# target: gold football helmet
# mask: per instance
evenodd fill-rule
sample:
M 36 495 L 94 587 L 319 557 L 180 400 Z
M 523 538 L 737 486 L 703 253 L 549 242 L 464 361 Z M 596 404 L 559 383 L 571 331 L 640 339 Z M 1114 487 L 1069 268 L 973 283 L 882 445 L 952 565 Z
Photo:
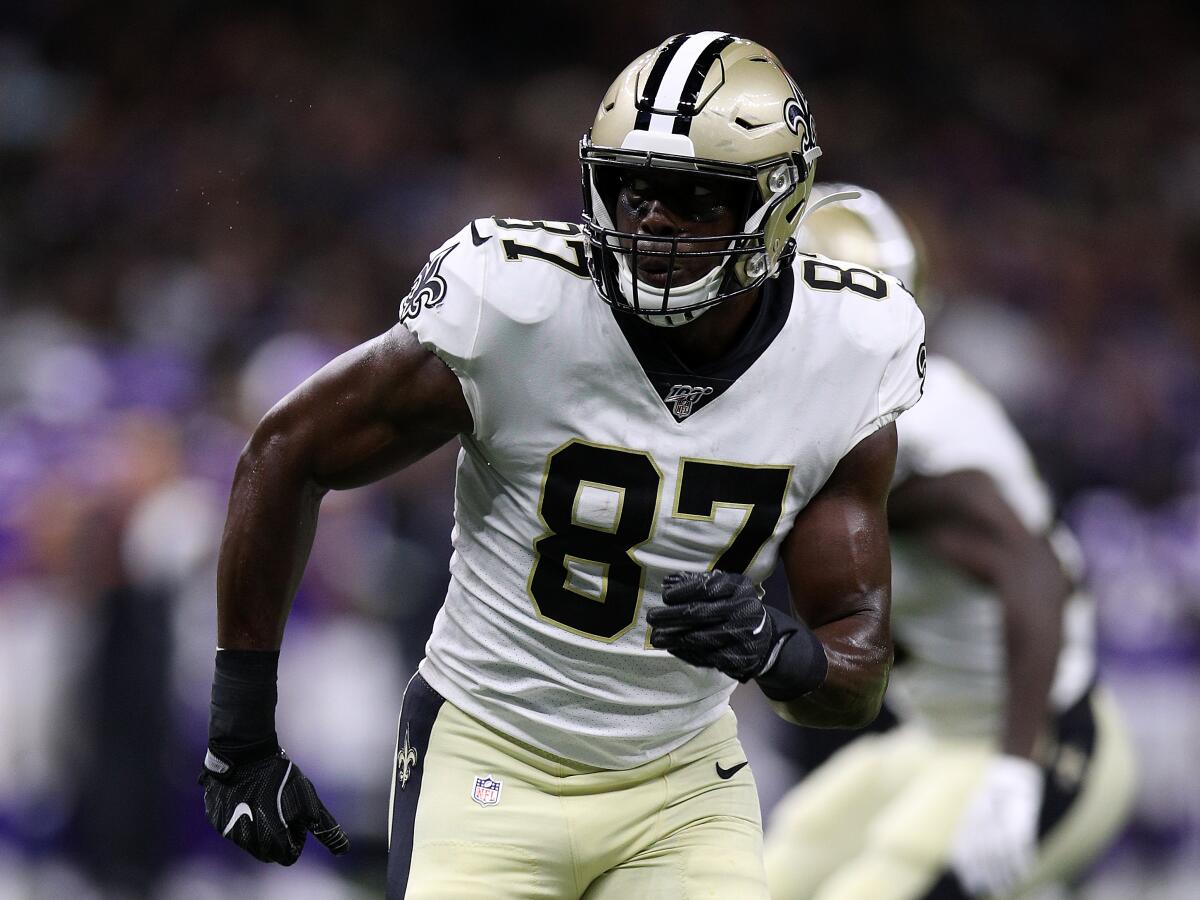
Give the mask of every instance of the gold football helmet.
M 924 278 L 924 252 L 918 234 L 904 222 L 891 206 L 876 192 L 851 184 L 820 183 L 813 186 L 811 193 L 813 208 L 797 237 L 801 251 L 815 253 L 836 259 L 851 261 L 896 276 L 920 302 Z M 839 202 L 827 205 L 820 202 L 831 195 L 839 195 Z
M 775 56 L 760 44 L 719 32 L 676 35 L 639 57 L 620 74 L 605 94 L 594 123 L 579 146 L 583 180 L 584 219 L 591 273 L 603 300 L 661 325 L 683 325 L 714 304 L 754 289 L 778 273 L 781 263 L 794 249 L 793 235 L 803 217 L 820 151 L 808 102 Z M 747 200 L 739 232 L 709 237 L 653 236 L 617 230 L 615 204 L 622 177 L 634 177 L 649 170 L 700 179 L 718 179 L 743 187 Z M 713 258 L 718 264 L 688 284 L 672 284 L 676 261 L 683 256 Z M 666 257 L 666 284 L 653 285 L 638 277 L 638 256 Z

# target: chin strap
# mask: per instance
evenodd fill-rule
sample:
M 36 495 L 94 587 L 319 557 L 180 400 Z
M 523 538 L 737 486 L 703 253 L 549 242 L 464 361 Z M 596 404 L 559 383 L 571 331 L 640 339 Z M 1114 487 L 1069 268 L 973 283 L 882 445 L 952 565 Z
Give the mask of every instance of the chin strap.
M 671 288 L 669 300 L 681 299 L 688 306 L 713 299 L 724 277 L 721 265 L 689 284 Z M 693 320 L 712 308 L 712 304 L 684 311 L 673 311 L 669 308 L 662 312 L 635 312 L 638 317 L 652 324 L 664 327 L 677 327 Z M 635 290 L 634 275 L 629 259 L 624 257 L 618 257 L 618 282 L 628 301 L 632 298 Z M 637 279 L 636 292 L 639 298 L 646 297 L 661 304 L 665 291 Z

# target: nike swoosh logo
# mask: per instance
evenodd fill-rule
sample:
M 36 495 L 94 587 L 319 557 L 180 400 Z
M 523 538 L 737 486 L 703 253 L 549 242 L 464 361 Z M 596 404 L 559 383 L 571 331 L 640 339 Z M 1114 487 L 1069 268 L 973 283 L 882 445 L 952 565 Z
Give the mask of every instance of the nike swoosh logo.
M 716 763 L 716 772 L 721 779 L 727 780 L 743 768 L 748 765 L 748 761 L 744 761 L 727 769 L 722 768 L 719 762 Z
M 761 633 L 766 623 L 767 619 L 767 614 L 765 610 L 764 611 L 763 618 L 759 625 L 753 630 L 752 634 L 757 635 Z
M 471 220 L 470 227 L 472 241 L 475 246 L 480 246 L 490 240 L 492 236 L 482 237 L 477 230 L 476 225 L 474 220 Z
M 223 832 L 221 836 L 227 836 L 238 821 L 243 816 L 247 816 L 253 823 L 253 814 L 247 803 L 241 802 L 236 805 L 233 814 Z

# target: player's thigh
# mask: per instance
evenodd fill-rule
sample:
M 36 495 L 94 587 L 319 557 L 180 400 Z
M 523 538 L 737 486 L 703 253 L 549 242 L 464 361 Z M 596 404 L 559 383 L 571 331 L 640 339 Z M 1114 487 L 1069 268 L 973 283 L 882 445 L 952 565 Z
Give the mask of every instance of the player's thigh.
M 525 763 L 506 741 L 446 702 L 418 676 L 407 689 L 399 728 L 389 829 L 388 900 L 554 900 L 575 895 L 570 850 L 558 799 L 544 789 L 547 776 Z
M 766 865 L 772 897 L 776 900 L 797 900 L 811 896 L 824 879 L 862 851 L 871 820 L 909 783 L 928 752 L 929 738 L 913 729 L 903 727 L 886 734 L 861 737 L 839 751 L 781 799 L 771 816 L 766 835 Z
M 881 810 L 868 827 L 862 851 L 827 879 L 815 895 L 820 900 L 858 900 L 867 896 L 877 900 L 912 900 L 925 896 L 943 875 L 956 830 L 966 805 L 981 779 L 991 752 L 984 742 L 934 742 L 910 783 Z
M 832 828 L 861 832 L 863 820 L 872 817 L 896 795 L 911 779 L 928 752 L 929 740 L 914 730 L 900 728 L 886 735 L 871 735 L 857 739 L 839 751 L 784 796 L 772 813 L 767 829 L 768 841 L 785 840 L 790 836 L 824 839 Z
M 649 850 L 598 877 L 583 895 L 583 900 L 631 900 L 635 898 L 653 898 L 659 900 L 763 900 L 769 899 L 762 859 L 761 831 L 744 818 L 716 817 L 693 825 L 681 832 L 661 841 Z
M 763 860 L 761 817 L 757 789 L 743 749 L 736 737 L 735 717 L 730 713 L 692 741 L 670 754 L 670 767 L 662 779 L 662 794 L 652 828 L 640 850 L 593 879 L 584 896 L 588 900 L 624 900 L 640 898 L 692 900 L 696 898 L 763 900 L 768 898 Z
M 1098 691 L 1056 722 L 1058 753 L 1047 774 L 1043 813 L 1054 821 L 1041 837 L 1034 870 L 1008 898 L 1038 897 L 1046 887 L 1070 882 L 1110 842 L 1129 813 L 1134 787 L 1134 766 L 1128 738 L 1116 709 L 1103 691 Z M 949 852 L 963 810 L 978 783 L 988 758 L 986 750 L 976 754 L 962 747 L 931 756 L 926 776 L 918 779 L 873 823 L 864 853 L 834 875 L 816 896 L 821 900 L 841 900 L 869 896 L 883 900 L 965 896 L 948 867 Z

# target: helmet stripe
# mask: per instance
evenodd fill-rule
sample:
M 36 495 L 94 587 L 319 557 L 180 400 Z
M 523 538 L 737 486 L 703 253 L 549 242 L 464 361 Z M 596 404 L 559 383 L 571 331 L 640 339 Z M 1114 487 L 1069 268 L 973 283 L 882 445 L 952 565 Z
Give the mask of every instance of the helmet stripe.
M 684 40 L 673 39 L 661 53 L 648 79 L 639 114 L 635 123 L 635 129 L 670 133 L 680 113 L 679 107 L 694 70 L 703 65 L 699 81 L 700 85 L 718 54 L 733 38 L 722 32 L 709 31 L 683 36 Z M 661 66 L 662 70 L 655 83 L 651 83 Z M 700 90 L 697 84 L 695 94 Z M 655 93 L 649 93 L 652 86 Z
M 654 105 L 654 100 L 669 64 L 679 48 L 691 35 L 681 34 L 670 38 L 661 49 L 642 89 L 642 93 L 637 102 L 638 112 L 635 123 L 635 130 L 648 130 L 651 116 L 651 109 Z
M 682 90 L 678 105 L 680 112 L 673 124 L 673 132 L 677 134 L 688 135 L 699 94 L 710 69 L 720 56 L 721 52 L 734 40 L 734 36 L 726 34 L 709 44 L 700 55 L 688 76 Z

